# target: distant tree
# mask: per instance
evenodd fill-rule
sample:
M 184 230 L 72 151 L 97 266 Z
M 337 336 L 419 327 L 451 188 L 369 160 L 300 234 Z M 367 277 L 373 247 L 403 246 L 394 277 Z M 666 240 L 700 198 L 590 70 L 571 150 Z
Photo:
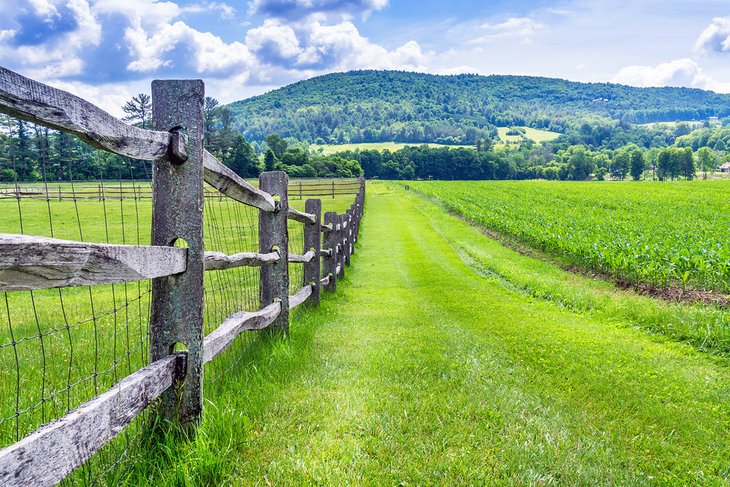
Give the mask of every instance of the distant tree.
M 268 149 L 265 154 L 264 161 L 265 171 L 274 171 L 276 168 L 277 161 L 276 157 L 274 153 L 271 149 Z
M 681 169 L 684 176 L 687 180 L 692 180 L 696 175 L 696 166 L 694 158 L 694 154 L 691 147 L 686 147 L 686 148 L 679 150 L 680 154 L 681 162 Z
M 672 154 L 675 149 L 673 148 L 664 148 L 658 153 L 657 160 L 657 175 L 659 180 L 663 180 L 671 176 L 671 164 Z
M 697 155 L 700 169 L 702 170 L 704 174 L 703 179 L 707 179 L 707 172 L 714 172 L 717 168 L 718 163 L 718 159 L 716 153 L 708 147 L 703 147 L 698 150 Z
M 277 159 L 281 160 L 285 151 L 287 150 L 288 144 L 282 137 L 277 134 L 271 134 L 266 137 L 266 142 L 269 148 L 273 153 Z
M 235 139 L 228 161 L 228 166 L 241 177 L 256 177 L 260 174 L 259 160 L 251 146 L 242 135 L 238 135 Z
M 611 166 L 611 173 L 613 178 L 621 180 L 624 180 L 629 170 L 631 162 L 631 156 L 628 151 L 624 150 L 620 150 L 615 153 Z
M 630 173 L 633 179 L 636 181 L 640 180 L 646 166 L 646 159 L 644 155 L 643 151 L 637 148 L 631 151 L 630 158 L 631 161 L 630 166 Z
M 592 159 L 590 153 L 586 150 L 584 146 L 570 146 L 568 153 L 568 158 L 567 162 L 568 166 L 568 177 L 572 180 L 587 180 L 596 168 L 595 164 Z
M 123 117 L 124 121 L 130 122 L 137 124 L 143 128 L 150 128 L 151 120 L 151 100 L 150 96 L 140 92 L 138 95 L 133 97 L 131 100 L 126 102 L 122 109 L 127 115 Z
M 210 149 L 213 149 L 213 142 L 215 135 L 215 129 L 220 109 L 218 100 L 211 97 L 205 97 L 204 104 L 204 145 Z

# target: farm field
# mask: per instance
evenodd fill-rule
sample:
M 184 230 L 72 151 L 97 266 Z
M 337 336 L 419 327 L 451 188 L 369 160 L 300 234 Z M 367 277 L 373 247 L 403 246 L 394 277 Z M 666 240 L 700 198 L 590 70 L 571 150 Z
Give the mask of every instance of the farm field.
M 527 127 L 517 127 L 525 131 L 524 137 L 527 139 L 532 140 L 538 143 L 554 140 L 561 135 L 560 133 Z M 507 135 L 507 132 L 511 129 L 508 127 L 498 127 L 498 135 L 502 142 L 518 142 L 522 140 L 522 137 L 517 135 Z
M 477 224 L 560 259 L 563 263 L 605 273 L 615 278 L 658 287 L 669 286 L 730 292 L 730 181 L 704 181 L 661 183 L 642 182 L 606 183 L 574 183 L 537 181 L 501 182 L 412 182 L 410 188 L 439 201 L 449 209 Z
M 392 152 L 399 150 L 407 146 L 418 146 L 425 145 L 436 148 L 442 147 L 455 148 L 473 148 L 473 145 L 450 145 L 431 143 L 408 143 L 386 142 L 380 142 L 378 143 L 356 143 L 348 144 L 326 145 L 311 145 L 310 148 L 316 151 L 321 148 L 324 155 L 328 155 L 344 151 L 367 150 L 374 150 L 381 151 L 388 150 Z
M 289 340 L 255 341 L 224 380 L 206 388 L 206 413 L 197 435 L 181 446 L 177 437 L 164 438 L 155 451 L 139 458 L 124 481 L 126 485 L 232 484 L 427 485 L 543 484 L 592 485 L 722 485 L 730 480 L 730 408 L 730 371 L 727 357 L 703 352 L 699 342 L 690 344 L 673 341 L 651 323 L 672 329 L 676 323 L 708 324 L 722 311 L 707 307 L 672 305 L 617 289 L 613 284 L 572 274 L 551 264 L 511 251 L 433 202 L 393 183 L 369 183 L 365 217 L 353 264 L 336 293 L 328 295 L 318 308 L 295 315 Z M 728 347 L 728 321 L 714 336 Z

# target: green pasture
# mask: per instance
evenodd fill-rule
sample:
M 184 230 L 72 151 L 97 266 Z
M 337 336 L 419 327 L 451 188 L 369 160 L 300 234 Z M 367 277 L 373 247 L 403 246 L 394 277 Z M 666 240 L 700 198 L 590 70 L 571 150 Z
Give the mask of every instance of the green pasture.
M 537 129 L 521 126 L 519 128 L 525 131 L 524 136 L 516 135 L 507 135 L 507 133 L 510 129 L 510 127 L 498 127 L 498 136 L 502 143 L 517 143 L 524 139 L 528 139 L 538 143 L 551 141 L 562 135 L 559 133 L 546 130 Z
M 691 316 L 721 312 L 710 308 L 670 305 L 618 289 L 610 283 L 574 275 L 546 262 L 510 250 L 432 201 L 392 183 L 369 183 L 365 215 L 356 254 L 336 293 L 326 294 L 319 308 L 295 313 L 289 339 L 255 340 L 224 379 L 206 388 L 206 413 L 195 437 L 164 436 L 131 466 L 125 485 L 718 485 L 730 483 L 730 372 L 726 356 L 705 353 L 698 343 L 682 343 L 682 336 L 669 336 L 660 329 L 661 323 L 670 331 Z M 728 323 L 714 334 L 728 345 Z
M 388 142 L 379 142 L 377 143 L 359 143 L 328 145 L 311 145 L 310 148 L 316 151 L 320 149 L 324 155 L 328 155 L 343 151 L 370 150 L 382 151 L 387 150 L 392 152 L 397 151 L 407 146 L 417 146 L 426 145 L 435 148 L 443 147 L 454 148 L 473 148 L 473 145 L 450 145 L 431 143 L 410 143 Z

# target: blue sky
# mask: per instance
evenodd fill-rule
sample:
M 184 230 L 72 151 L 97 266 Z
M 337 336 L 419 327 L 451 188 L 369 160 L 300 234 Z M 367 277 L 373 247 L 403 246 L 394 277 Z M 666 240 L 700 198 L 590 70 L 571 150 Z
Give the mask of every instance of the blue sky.
M 596 82 L 612 81 L 639 86 L 688 86 L 730 93 L 730 3 L 726 0 L 689 1 L 655 0 L 434 1 L 430 0 L 254 0 L 246 1 L 170 0 L 0 0 L 0 65 L 83 96 L 118 116 L 122 103 L 138 92 L 148 92 L 152 78 L 203 78 L 208 94 L 226 103 L 324 73 L 354 69 L 400 69 L 434 73 L 527 74 Z

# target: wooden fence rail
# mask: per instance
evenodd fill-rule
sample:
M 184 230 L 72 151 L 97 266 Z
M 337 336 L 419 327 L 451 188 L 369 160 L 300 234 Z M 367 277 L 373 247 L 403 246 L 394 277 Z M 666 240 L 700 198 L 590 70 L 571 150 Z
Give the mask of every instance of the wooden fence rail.
M 305 303 L 318 304 L 322 288 L 334 290 L 350 261 L 363 213 L 365 183 L 361 177 L 357 182 L 289 183 L 285 172 L 262 173 L 258 188 L 243 180 L 202 148 L 202 135 L 204 88 L 202 81 L 153 81 L 152 89 L 154 131 L 131 127 L 84 100 L 29 79 L 0 67 L 0 112 L 75 135 L 98 148 L 129 157 L 153 161 L 153 185 L 146 193 L 140 189 L 84 188 L 71 192 L 70 198 L 151 198 L 153 207 L 152 246 L 94 244 L 28 236 L 0 234 L 0 292 L 72 286 L 106 284 L 152 279 L 152 301 L 149 330 L 152 363 L 124 378 L 112 388 L 0 451 L 0 486 L 53 485 L 62 480 L 129 425 L 147 407 L 155 401 L 159 415 L 183 426 L 194 427 L 202 413 L 203 366 L 218 357 L 243 331 L 260 330 L 289 334 L 289 311 Z M 205 181 L 223 196 L 259 210 L 259 251 L 229 255 L 205 250 L 203 240 Z M 260 267 L 260 310 L 234 312 L 207 336 L 203 336 L 203 274 L 242 266 Z M 346 214 L 325 213 L 322 225 L 321 200 L 307 199 L 304 213 L 288 207 L 289 195 L 300 198 L 314 193 L 333 197 L 342 193 L 356 196 Z M 304 224 L 303 254 L 289 253 L 288 219 Z M 289 265 L 304 265 L 302 288 L 290 297 Z M 33 187 L 0 189 L 0 197 L 37 197 Z M 59 187 L 58 192 L 40 191 L 40 197 L 64 199 L 67 195 Z M 176 248 L 175 243 L 183 239 L 186 248 Z M 186 351 L 174 351 L 182 343 Z M 323 264 L 326 276 L 320 275 Z

